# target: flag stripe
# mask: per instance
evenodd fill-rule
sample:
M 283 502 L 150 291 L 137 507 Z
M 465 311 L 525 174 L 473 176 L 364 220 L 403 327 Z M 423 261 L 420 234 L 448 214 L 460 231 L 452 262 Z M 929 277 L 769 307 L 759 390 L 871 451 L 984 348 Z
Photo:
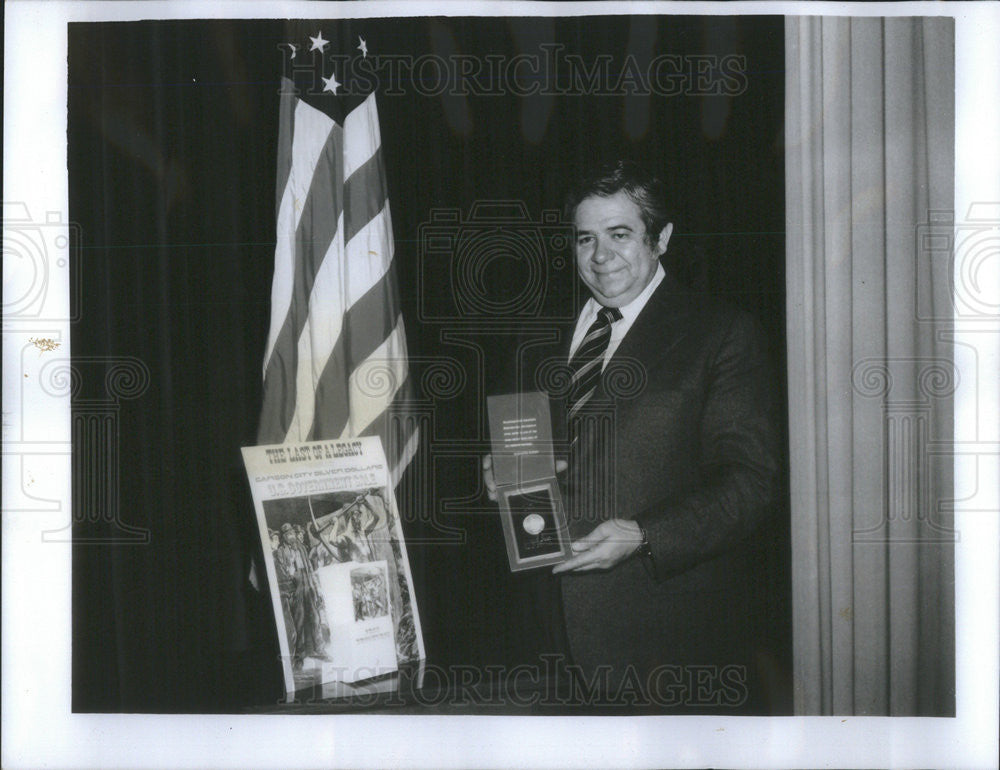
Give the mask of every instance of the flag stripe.
M 332 241 L 316 275 L 309 301 L 308 316 L 297 343 L 298 350 L 296 384 L 295 409 L 284 441 L 303 441 L 311 430 L 314 420 L 314 413 L 318 405 L 315 398 L 315 388 L 320 379 L 327 359 L 341 333 L 341 327 L 344 310 L 350 299 L 344 296 L 344 249 L 342 239 L 337 235 Z
M 401 315 L 395 327 L 379 347 L 353 369 L 349 378 L 350 417 L 340 438 L 346 438 L 363 434 L 391 404 L 396 393 L 405 382 L 407 377 L 405 336 L 402 329 Z
M 309 316 L 299 338 L 298 349 L 297 395 L 294 409 L 284 441 L 305 440 L 306 435 L 315 435 L 314 427 L 315 413 L 329 406 L 315 391 L 322 377 L 325 366 L 341 333 L 345 312 L 383 278 L 391 261 L 393 242 L 387 200 L 380 211 L 345 247 L 340 237 L 334 239 L 315 280 L 309 305 Z M 345 380 L 358 360 L 348 359 L 344 362 L 348 367 L 341 375 Z M 391 313 L 398 304 L 398 300 L 386 311 Z M 339 233 L 344 231 L 343 223 L 338 223 Z M 364 178 L 354 176 L 355 185 Z M 321 434 L 315 437 L 336 437 Z
M 279 125 L 279 134 L 277 156 L 276 199 L 276 215 L 280 210 L 282 197 L 285 193 L 292 167 L 292 145 L 295 132 L 295 109 L 298 102 L 294 94 L 294 83 L 286 77 L 282 77 L 280 90 Z
M 284 441 L 297 406 L 296 387 L 289 388 L 299 377 L 299 341 L 309 317 L 309 300 L 317 274 L 336 234 L 338 219 L 342 209 L 341 160 L 342 129 L 335 125 L 330 131 L 317 164 L 296 230 L 295 242 L 294 273 L 289 309 L 276 340 L 264 377 L 265 398 L 273 392 L 277 404 L 265 404 L 261 420 L 260 437 L 271 437 L 277 441 Z
M 294 111 L 294 118 L 296 131 L 292 141 L 292 167 L 287 188 L 294 197 L 292 229 L 297 231 L 315 181 L 317 173 L 328 175 L 336 168 L 342 167 L 342 161 L 335 167 L 331 166 L 327 150 L 333 134 L 337 136 L 338 147 L 343 148 L 343 129 L 322 112 L 299 100 Z
M 258 444 L 273 444 L 283 442 L 294 410 L 294 396 L 295 386 L 295 361 L 293 357 L 285 355 L 287 348 L 276 348 L 270 359 L 263 389 L 263 402 L 257 438 Z
M 358 233 L 345 246 L 344 278 L 349 305 L 363 296 L 387 273 L 393 257 L 393 243 L 389 210 L 387 202 L 380 212 Z
M 360 299 L 345 313 L 341 333 L 327 361 L 322 375 L 316 387 L 316 403 L 323 406 L 317 413 L 310 436 L 318 438 L 340 435 L 348 421 L 350 406 L 348 398 L 347 374 L 353 369 L 352 364 L 363 360 L 379 347 L 395 326 L 400 312 L 395 294 L 394 279 L 391 266 L 389 271 Z
M 348 178 L 379 149 L 381 142 L 375 94 L 371 93 L 366 99 L 347 114 L 343 122 L 345 137 L 345 154 L 344 158 L 345 178 Z
M 270 331 L 265 356 L 265 370 L 291 305 L 293 293 L 292 289 L 296 267 L 296 233 L 302 211 L 326 143 L 336 126 L 329 117 L 309 105 L 299 102 L 293 111 L 296 133 L 291 138 L 291 166 L 288 179 L 283 191 L 278 213 Z
M 293 301 L 306 301 L 311 293 L 313 282 L 322 260 L 337 233 L 338 221 L 343 205 L 342 162 L 342 147 L 343 133 L 341 128 L 334 124 L 317 165 L 296 231 L 296 255 L 304 258 L 301 264 L 303 269 L 298 271 L 302 278 Z
M 397 487 L 404 471 L 413 459 L 418 451 L 420 438 L 419 430 L 415 428 L 409 432 L 409 433 L 405 444 L 394 461 L 390 461 L 390 469 L 391 481 L 393 488 Z
M 382 152 L 380 148 L 361 166 L 345 181 L 344 215 L 344 234 L 345 242 L 349 242 L 385 207 L 387 196 L 384 182 L 385 174 Z

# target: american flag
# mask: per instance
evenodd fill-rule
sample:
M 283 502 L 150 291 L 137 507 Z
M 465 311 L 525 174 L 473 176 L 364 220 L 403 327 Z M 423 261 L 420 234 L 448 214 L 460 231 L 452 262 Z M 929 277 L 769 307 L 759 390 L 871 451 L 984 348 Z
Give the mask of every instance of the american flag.
M 257 443 L 268 444 L 379 435 L 382 440 L 395 485 L 413 456 L 418 442 L 417 428 L 397 409 L 410 394 L 405 336 L 393 263 L 394 245 L 375 92 L 357 93 L 343 85 L 346 65 L 368 56 L 366 40 L 358 36 L 336 51 L 320 30 L 282 45 L 286 68 L 281 81 L 277 181 L 277 233 L 269 335 L 264 360 L 264 393 Z

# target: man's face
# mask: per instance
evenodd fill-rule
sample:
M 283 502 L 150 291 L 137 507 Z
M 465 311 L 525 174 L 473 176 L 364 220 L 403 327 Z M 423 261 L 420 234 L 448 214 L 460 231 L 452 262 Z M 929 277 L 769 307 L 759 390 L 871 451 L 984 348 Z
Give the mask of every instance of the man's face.
M 578 272 L 598 302 L 608 307 L 622 307 L 637 297 L 649 283 L 655 273 L 659 256 L 664 253 L 672 230 L 672 225 L 668 224 L 661 233 L 654 235 L 652 243 L 647 238 L 639 207 L 621 190 L 611 197 L 590 196 L 579 203 L 575 213 L 576 238 L 575 249 Z

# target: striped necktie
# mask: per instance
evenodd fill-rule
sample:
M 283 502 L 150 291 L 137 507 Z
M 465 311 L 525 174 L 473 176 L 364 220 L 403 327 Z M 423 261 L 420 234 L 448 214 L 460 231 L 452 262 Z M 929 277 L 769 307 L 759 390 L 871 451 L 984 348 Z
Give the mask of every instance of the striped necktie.
M 567 419 L 571 426 L 579 411 L 594 394 L 602 372 L 604 356 L 607 350 L 611 335 L 611 324 L 623 317 L 619 308 L 602 307 L 596 319 L 590 327 L 570 362 L 571 382 L 567 405 Z

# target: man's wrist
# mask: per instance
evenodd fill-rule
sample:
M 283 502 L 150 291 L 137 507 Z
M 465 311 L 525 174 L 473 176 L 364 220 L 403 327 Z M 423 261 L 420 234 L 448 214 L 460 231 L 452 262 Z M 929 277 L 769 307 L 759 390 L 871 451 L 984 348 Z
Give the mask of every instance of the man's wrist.
M 652 553 L 650 544 L 646 530 L 640 522 L 635 522 L 639 529 L 640 541 L 632 555 L 640 558 L 652 558 Z

